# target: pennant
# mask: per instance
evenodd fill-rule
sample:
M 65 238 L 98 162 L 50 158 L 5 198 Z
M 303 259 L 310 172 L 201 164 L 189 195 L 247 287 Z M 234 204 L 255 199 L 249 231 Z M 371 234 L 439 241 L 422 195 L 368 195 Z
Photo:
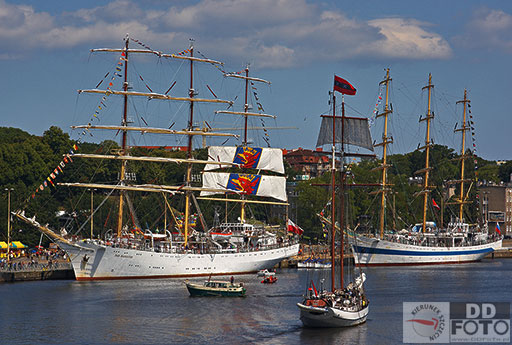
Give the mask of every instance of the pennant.
M 63 172 L 63 171 L 60 165 L 58 166 L 57 167 L 62 174 Z M 62 162 L 61 161 L 61 163 L 62 163 Z
M 339 92 L 343 94 L 351 95 L 355 95 L 356 94 L 356 90 L 349 82 L 344 79 L 337 76 L 335 76 L 334 81 L 334 86 L 333 90 Z
M 438 208 L 436 209 L 440 210 L 440 208 L 433 198 L 432 199 L 432 203 L 433 207 Z

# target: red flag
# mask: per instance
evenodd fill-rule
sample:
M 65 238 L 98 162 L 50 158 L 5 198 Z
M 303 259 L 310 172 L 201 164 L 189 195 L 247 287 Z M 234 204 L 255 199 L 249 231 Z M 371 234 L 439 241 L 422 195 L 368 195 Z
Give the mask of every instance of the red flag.
M 437 203 L 436 203 L 434 199 L 432 199 L 432 201 L 433 207 L 437 208 L 439 211 L 440 208 Z
M 287 230 L 290 232 L 297 233 L 295 234 L 301 235 L 304 231 L 299 226 L 294 223 L 289 219 L 288 218 L 287 226 Z
M 351 95 L 355 95 L 356 94 L 356 90 L 349 82 L 344 79 L 337 76 L 335 76 L 334 79 L 334 86 L 333 90 L 339 92 L 343 94 Z

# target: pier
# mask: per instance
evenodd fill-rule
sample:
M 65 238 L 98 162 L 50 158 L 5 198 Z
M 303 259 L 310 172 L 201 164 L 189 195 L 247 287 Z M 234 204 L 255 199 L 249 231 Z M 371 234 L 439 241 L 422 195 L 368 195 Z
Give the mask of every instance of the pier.
M 9 263 L 4 263 L 0 269 L 0 283 L 5 282 L 31 281 L 42 280 L 52 280 L 75 279 L 74 273 L 70 262 L 64 260 L 51 263 L 45 262 L 42 261 L 34 264 L 28 264 L 27 261 L 14 260 Z

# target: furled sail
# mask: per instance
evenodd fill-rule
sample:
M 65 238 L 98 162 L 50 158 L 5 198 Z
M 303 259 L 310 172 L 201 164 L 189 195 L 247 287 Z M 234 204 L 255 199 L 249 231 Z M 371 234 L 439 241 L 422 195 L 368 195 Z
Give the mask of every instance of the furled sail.
M 373 151 L 373 146 L 367 118 L 344 117 L 344 144 L 355 145 Z M 318 147 L 327 144 L 333 144 L 333 129 L 332 127 L 333 123 L 332 116 L 322 116 L 322 122 L 316 145 Z M 342 138 L 341 137 L 341 117 L 335 117 L 336 134 L 336 143 L 341 143 Z
M 213 189 L 225 188 L 244 195 L 253 195 L 265 197 L 270 197 L 287 202 L 286 187 L 286 178 L 281 176 L 273 176 L 230 173 L 204 172 L 203 175 L 203 188 Z M 208 191 L 202 191 L 200 196 L 207 196 L 219 193 Z
M 283 155 L 282 150 L 277 148 L 256 148 L 243 146 L 241 147 L 231 147 L 211 146 L 208 150 L 208 161 L 228 162 L 232 162 L 240 165 L 241 168 L 251 168 L 272 171 L 284 174 Z M 227 168 L 230 166 L 223 164 L 216 165 L 214 164 L 207 164 L 204 170 L 212 170 L 222 168 Z

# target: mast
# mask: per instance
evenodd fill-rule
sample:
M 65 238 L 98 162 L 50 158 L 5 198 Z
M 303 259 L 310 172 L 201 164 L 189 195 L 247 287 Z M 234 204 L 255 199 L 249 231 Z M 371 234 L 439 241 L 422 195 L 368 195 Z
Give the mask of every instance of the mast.
M 341 129 L 341 143 L 340 162 L 341 166 L 340 168 L 341 172 L 340 191 L 340 202 L 341 206 L 340 213 L 340 273 L 340 288 L 343 289 L 344 285 L 344 238 L 345 206 L 345 178 L 344 161 L 344 157 L 345 153 L 344 148 L 345 111 L 344 100 L 344 96 L 342 93 L 342 106 Z
M 248 104 L 248 100 L 249 74 L 249 68 L 250 67 L 246 66 L 245 71 L 245 90 L 244 113 L 247 113 L 249 108 Z M 243 146 L 247 146 L 248 142 L 247 140 L 248 122 L 248 116 L 244 114 L 244 135 Z M 241 211 L 240 219 L 243 224 L 245 221 L 245 209 L 246 203 L 244 202 L 245 200 L 245 196 L 242 196 Z
M 186 190 L 185 195 L 185 208 L 184 237 L 185 235 L 184 245 L 186 248 L 188 240 L 189 215 L 190 211 L 190 192 Z M 193 99 L 196 94 L 193 88 L 193 60 L 190 60 L 190 79 L 189 98 Z M 193 130 L 193 120 L 194 102 L 190 102 L 190 108 L 188 130 L 191 131 Z M 185 186 L 190 186 L 192 166 L 193 165 L 189 163 L 187 167 Z M 187 149 L 188 153 L 188 158 L 192 160 L 192 142 L 193 136 L 189 134 L 188 139 L 188 145 Z M 193 42 L 191 39 L 190 46 L 190 56 L 192 59 L 194 51 Z
M 421 90 L 428 89 L 428 98 L 427 113 L 424 118 L 420 118 L 419 122 L 426 121 L 426 129 L 425 146 L 419 148 L 421 149 L 425 148 L 425 168 L 417 172 L 420 173 L 424 173 L 424 184 L 423 189 L 420 193 L 424 195 L 423 202 L 423 218 L 422 231 L 425 232 L 426 228 L 426 224 L 428 196 L 431 191 L 429 184 L 429 173 L 432 168 L 429 165 L 429 156 L 430 148 L 432 145 L 430 139 L 430 127 L 431 121 L 434 117 L 434 115 L 431 111 L 431 91 L 433 87 L 431 73 L 429 76 L 428 85 L 422 88 Z
M 93 218 L 94 214 L 93 201 L 93 189 L 90 189 L 91 194 L 90 201 L 91 206 L 90 207 L 91 211 L 90 209 L 91 216 L 90 214 L 90 238 L 93 239 Z
M 124 191 L 120 190 L 119 198 L 118 211 L 117 237 L 121 237 L 123 216 L 123 207 Z M 126 93 L 128 90 L 128 78 L 127 74 L 128 70 L 128 58 L 129 36 L 127 35 L 125 39 L 125 47 L 124 52 L 125 56 L 124 73 L 124 78 L 123 89 Z M 125 94 L 123 97 L 124 98 L 123 105 L 123 118 L 122 127 L 128 127 L 127 115 L 128 99 L 128 95 Z M 121 155 L 127 155 L 127 130 L 122 131 Z M 121 166 L 120 175 L 119 177 L 121 185 L 124 185 L 126 167 L 127 161 L 123 159 Z
M 248 92 L 249 78 L 248 80 L 249 74 L 249 70 L 248 65 L 245 69 L 245 77 L 246 75 L 245 84 L 245 95 L 244 112 L 247 113 L 249 108 L 248 103 Z M 243 145 L 247 147 L 247 135 L 248 121 L 248 117 L 249 116 L 245 115 L 244 124 L 244 138 Z
M 247 65 L 245 69 L 245 75 L 242 75 L 234 73 L 227 73 L 223 75 L 226 77 L 230 77 L 237 78 L 245 80 L 244 108 L 244 112 L 228 111 L 216 111 L 215 114 L 224 114 L 239 115 L 244 116 L 244 135 L 243 139 L 242 146 L 248 146 L 248 120 L 249 116 L 268 117 L 273 118 L 277 118 L 273 115 L 256 113 L 249 112 L 248 95 L 249 97 L 249 81 L 260 82 L 265 83 L 270 85 L 270 82 L 259 78 L 249 77 L 249 65 Z M 241 197 L 241 209 L 240 220 L 243 224 L 245 221 L 245 210 L 246 200 L 244 194 Z
M 335 145 L 338 140 L 341 142 L 340 157 L 341 170 L 340 179 L 340 201 L 341 205 L 340 214 L 340 223 L 339 227 L 341 235 L 340 270 L 340 284 L 342 289 L 344 284 L 343 274 L 344 240 L 345 206 L 344 185 L 345 181 L 344 160 L 345 156 L 356 156 L 352 153 L 346 153 L 344 145 L 347 144 L 367 149 L 373 151 L 373 146 L 367 118 L 345 117 L 344 94 L 355 95 L 357 90 L 347 81 L 335 75 L 332 96 L 333 107 L 332 116 L 328 115 L 321 115 L 322 121 L 316 147 L 332 144 L 331 186 L 332 193 L 331 198 L 331 273 L 332 292 L 335 293 L 335 244 L 336 222 L 335 192 L 336 158 L 336 149 Z M 342 94 L 342 107 L 341 116 L 336 117 L 336 101 L 335 94 L 336 90 Z M 339 135 L 337 138 L 336 123 L 338 119 L 340 130 L 338 130 Z M 345 127 L 351 129 L 345 133 Z M 332 129 L 331 126 L 331 118 L 332 120 Z
M 333 104 L 333 126 L 332 155 L 331 178 L 331 193 L 332 191 L 331 200 L 331 263 L 331 280 L 332 292 L 335 293 L 335 234 L 336 230 L 335 211 L 335 176 L 336 168 L 335 164 L 336 150 L 335 146 L 336 140 L 335 103 L 336 99 L 334 89 L 332 94 Z
M 383 150 L 382 163 L 378 169 L 382 170 L 381 188 L 379 192 L 381 196 L 380 218 L 379 229 L 380 239 L 382 239 L 384 234 L 385 211 L 386 205 L 386 195 L 389 191 L 389 184 L 387 184 L 387 169 L 391 166 L 387 164 L 387 146 L 393 142 L 392 137 L 388 137 L 388 116 L 393 112 L 389 107 L 389 85 L 391 80 L 389 73 L 389 68 L 387 68 L 386 73 L 386 78 L 378 84 L 385 84 L 386 88 L 385 103 L 384 112 L 377 114 L 376 118 L 384 116 L 384 126 L 382 138 L 382 142 L 375 144 L 375 146 L 382 146 Z
M 466 132 L 471 127 L 467 126 L 466 117 L 466 113 L 467 105 L 471 102 L 467 98 L 467 91 L 465 88 L 464 93 L 464 99 L 456 102 L 456 104 L 463 103 L 463 118 L 462 127 L 453 131 L 456 132 L 461 132 L 462 136 L 462 140 L 461 155 L 460 159 L 461 161 L 461 168 L 460 191 L 459 198 L 456 203 L 459 204 L 459 222 L 463 222 L 463 209 L 465 201 L 464 193 L 465 161 L 467 158 L 465 151 L 465 140 Z
M 185 210 L 185 236 L 188 236 L 190 206 L 190 197 L 192 192 L 205 190 L 204 188 L 190 187 L 192 164 L 213 164 L 213 162 L 192 159 L 192 145 L 193 137 L 197 135 L 204 136 L 229 136 L 238 138 L 240 136 L 229 133 L 211 133 L 205 130 L 195 129 L 193 125 L 194 102 L 215 103 L 225 103 L 232 105 L 232 101 L 217 99 L 204 99 L 196 97 L 197 93 L 194 89 L 193 80 L 193 72 L 194 62 L 203 62 L 215 65 L 224 63 L 218 61 L 194 57 L 194 49 L 192 39 L 190 46 L 190 56 L 167 54 L 149 49 L 129 49 L 129 35 L 127 34 L 125 40 L 125 47 L 113 49 L 107 48 L 91 49 L 91 52 L 121 52 L 121 58 L 124 62 L 124 81 L 122 91 L 113 90 L 109 87 L 105 90 L 96 89 L 78 90 L 79 93 L 87 93 L 111 95 L 118 95 L 123 97 L 123 118 L 120 126 L 100 125 L 88 125 L 72 126 L 72 128 L 99 129 L 114 130 L 122 133 L 121 148 L 116 155 L 77 154 L 76 156 L 85 158 L 122 160 L 119 178 L 119 183 L 115 185 L 83 183 L 57 183 L 66 186 L 105 189 L 119 189 L 118 221 L 116 235 L 121 236 L 123 224 L 123 206 L 127 191 L 137 191 L 167 193 L 184 193 L 186 201 Z M 190 78 L 189 97 L 177 97 L 151 92 L 143 92 L 129 91 L 128 76 L 128 53 L 140 53 L 153 54 L 161 58 L 170 58 L 190 61 Z M 144 97 L 158 100 L 190 102 L 190 113 L 186 130 L 173 130 L 165 128 L 138 127 L 128 126 L 128 98 L 133 96 Z M 188 159 L 182 159 L 158 157 L 133 157 L 129 156 L 127 138 L 129 131 L 136 131 L 142 134 L 149 133 L 179 135 L 186 135 L 188 139 Z M 187 169 L 184 185 L 178 187 L 158 185 L 126 185 L 125 180 L 127 161 L 144 161 L 186 163 Z M 206 191 L 217 192 L 226 192 L 220 188 L 210 188 Z M 239 165 L 229 162 L 215 162 L 219 164 L 224 164 L 228 166 L 235 166 Z M 128 198 L 127 200 L 128 206 L 132 208 Z M 186 246 L 188 238 L 184 238 Z

